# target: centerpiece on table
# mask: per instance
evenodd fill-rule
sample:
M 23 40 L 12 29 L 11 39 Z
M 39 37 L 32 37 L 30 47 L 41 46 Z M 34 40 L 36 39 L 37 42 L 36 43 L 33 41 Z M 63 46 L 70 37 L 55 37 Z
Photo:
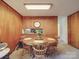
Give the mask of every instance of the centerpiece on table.
M 42 32 L 43 31 L 39 30 L 34 31 L 36 32 L 37 36 L 36 40 L 43 40 L 42 36 Z

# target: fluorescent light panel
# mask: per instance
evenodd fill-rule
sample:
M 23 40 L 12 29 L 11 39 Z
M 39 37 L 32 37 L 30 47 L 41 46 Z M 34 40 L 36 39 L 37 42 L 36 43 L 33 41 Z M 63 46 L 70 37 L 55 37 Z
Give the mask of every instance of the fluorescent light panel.
M 49 10 L 51 8 L 51 4 L 27 4 L 25 5 L 26 9 L 31 10 Z

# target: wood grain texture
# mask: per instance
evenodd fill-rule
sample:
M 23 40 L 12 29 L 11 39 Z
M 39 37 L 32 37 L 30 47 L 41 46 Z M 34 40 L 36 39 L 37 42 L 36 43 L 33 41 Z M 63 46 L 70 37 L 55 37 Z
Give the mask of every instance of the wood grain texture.
M 0 0 L 0 41 L 8 43 L 9 47 L 10 47 L 11 51 L 13 51 L 20 36 L 22 27 L 21 21 L 22 19 L 21 15 L 20 15 L 7 5 L 2 1 Z
M 26 16 L 28 17 L 23 17 L 23 28 L 35 28 L 34 25 L 35 20 L 36 21 L 39 21 L 41 24 L 40 29 L 41 27 L 44 31 L 44 34 L 42 35 L 51 37 L 58 36 L 58 32 L 57 28 L 58 30 L 57 22 L 58 24 L 57 17 L 58 16 Z
M 68 38 L 69 44 L 70 44 L 75 47 L 78 48 L 79 48 L 79 11 L 69 16 L 68 17 Z

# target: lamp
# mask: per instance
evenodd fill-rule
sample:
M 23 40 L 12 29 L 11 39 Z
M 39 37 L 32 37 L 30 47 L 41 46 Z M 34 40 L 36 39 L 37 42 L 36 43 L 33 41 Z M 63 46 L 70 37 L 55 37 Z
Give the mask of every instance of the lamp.
M 24 4 L 26 9 L 29 10 L 49 10 L 51 8 L 52 4 L 50 3 L 26 3 L 28 4 Z

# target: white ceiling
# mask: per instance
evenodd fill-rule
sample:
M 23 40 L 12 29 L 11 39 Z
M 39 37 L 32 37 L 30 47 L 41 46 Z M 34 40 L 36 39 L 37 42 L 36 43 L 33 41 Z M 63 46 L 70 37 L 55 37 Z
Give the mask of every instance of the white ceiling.
M 77 11 L 79 11 L 79 0 L 3 0 L 14 9 L 23 16 L 66 16 L 71 14 Z M 40 11 L 33 10 L 35 11 L 31 10 L 27 10 L 24 6 L 24 3 L 52 3 L 53 5 L 51 9 L 52 10 L 42 10 L 44 11 L 38 10 Z

